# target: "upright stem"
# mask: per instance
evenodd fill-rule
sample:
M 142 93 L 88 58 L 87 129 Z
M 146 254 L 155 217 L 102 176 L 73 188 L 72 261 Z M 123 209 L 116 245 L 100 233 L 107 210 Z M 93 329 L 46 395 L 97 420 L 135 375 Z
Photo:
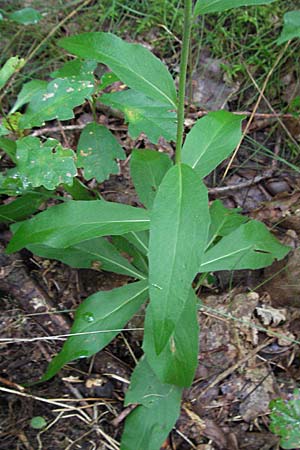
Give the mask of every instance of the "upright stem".
M 177 132 L 176 147 L 175 160 L 176 164 L 181 164 L 181 151 L 183 139 L 185 108 L 184 110 L 185 102 L 186 79 L 187 71 L 187 66 L 188 62 L 190 41 L 192 22 L 192 0 L 184 0 L 184 22 L 183 39 L 181 55 L 180 68 L 179 82 L 178 103 L 178 117 Z

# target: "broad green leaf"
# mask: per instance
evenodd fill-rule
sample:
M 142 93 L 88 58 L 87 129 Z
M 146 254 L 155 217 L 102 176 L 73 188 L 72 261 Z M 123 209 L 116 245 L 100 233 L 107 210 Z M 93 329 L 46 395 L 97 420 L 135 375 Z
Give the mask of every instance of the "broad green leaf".
M 24 104 L 29 103 L 33 96 L 38 93 L 44 93 L 48 83 L 46 81 L 38 80 L 33 80 L 29 82 L 24 84 L 20 92 L 14 105 L 8 114 L 12 114 L 22 107 Z
M 280 448 L 287 449 L 295 449 L 300 447 L 300 389 L 295 389 L 292 396 L 289 400 L 277 399 L 271 401 L 270 406 L 271 412 L 270 417 L 271 421 L 270 426 L 270 430 L 281 437 L 280 444 Z
M 53 190 L 61 183 L 69 184 L 73 184 L 73 178 L 78 173 L 75 164 L 75 153 L 70 149 L 64 149 L 57 140 L 48 138 L 43 144 L 38 138 L 29 136 L 17 141 L 17 150 L 16 155 L 17 163 L 17 167 L 20 173 L 26 177 L 33 187 L 43 186 L 49 190 Z
M 134 150 L 131 155 L 130 168 L 132 179 L 140 200 L 147 208 L 151 209 L 159 186 L 163 178 L 172 165 L 170 158 L 166 154 L 151 150 Z
M 74 336 L 70 336 L 59 353 L 51 362 L 41 381 L 46 381 L 52 377 L 67 363 L 75 359 L 85 357 L 90 357 L 105 347 L 118 333 L 138 310 L 146 300 L 148 295 L 148 281 L 140 281 L 108 291 L 101 291 L 87 298 L 78 308 L 75 315 L 75 320 L 70 332 L 70 334 L 79 334 Z
M 233 8 L 244 6 L 253 6 L 270 4 L 276 0 L 197 0 L 194 10 L 194 16 L 201 14 L 213 13 L 220 12 Z
M 189 387 L 193 380 L 198 363 L 198 349 L 199 351 L 198 341 L 199 327 L 197 317 L 197 300 L 193 290 L 190 288 L 190 294 L 183 311 L 173 332 L 166 346 L 160 355 L 156 355 L 154 343 L 154 338 L 152 332 L 153 328 L 152 317 L 152 305 L 150 304 L 147 309 L 145 321 L 145 330 L 144 335 L 143 348 L 150 366 L 160 380 L 164 383 L 168 383 L 183 387 Z
M 198 272 L 206 272 L 224 270 L 257 269 L 268 266 L 276 259 L 280 260 L 289 252 L 290 248 L 279 243 L 275 237 L 271 234 L 263 223 L 252 220 L 252 221 L 242 225 L 231 233 L 224 237 L 212 248 L 205 252 L 204 256 Z
M 164 64 L 142 45 L 128 43 L 110 33 L 98 32 L 89 32 L 70 37 L 59 39 L 58 44 L 65 49 L 73 54 L 86 59 L 92 59 L 107 65 L 119 78 L 131 88 L 144 93 L 148 97 L 164 102 L 176 108 L 177 98 L 174 82 L 170 74 Z
M 16 157 L 16 142 L 10 139 L 8 139 L 4 137 L 0 137 L 0 148 L 9 156 L 11 160 L 15 163 L 17 162 Z
M 44 258 L 56 259 L 75 268 L 85 268 L 90 269 L 103 270 L 125 275 L 140 279 L 145 279 L 145 276 L 134 267 L 129 262 L 126 258 L 120 255 L 115 246 L 104 238 L 98 238 L 83 242 L 82 242 L 64 249 L 51 247 L 41 244 L 33 244 L 26 247 L 33 253 Z
M 178 387 L 168 384 L 162 384 L 156 376 L 145 358 L 138 363 L 133 373 L 130 386 L 127 392 L 125 401 L 127 405 L 131 403 L 138 403 L 139 405 L 127 417 L 121 443 L 121 450 L 158 450 L 168 435 L 175 423 L 179 415 L 181 399 L 182 389 Z
M 0 123 L 0 136 L 4 136 L 9 134 L 10 132 L 3 123 Z
M 14 200 L 7 204 L 0 205 L 0 223 L 7 223 L 22 220 L 26 218 L 38 210 L 39 206 L 46 200 L 51 196 L 45 193 L 35 192 L 31 192 L 33 193 L 28 193 Z
M 117 174 L 119 170 L 118 166 L 115 160 L 116 158 L 125 159 L 126 154 L 115 137 L 105 126 L 94 123 L 90 123 L 85 127 L 80 136 L 77 151 L 77 167 L 80 167 L 84 169 L 84 177 L 87 181 L 95 177 L 98 182 L 102 182 L 110 176 L 110 174 Z
M 40 126 L 46 121 L 55 119 L 64 120 L 70 119 L 74 117 L 73 108 L 83 103 L 92 93 L 94 89 L 94 84 L 88 80 L 80 80 L 75 77 L 73 78 L 58 78 L 50 82 L 47 86 L 44 91 L 41 90 L 32 97 L 25 114 L 20 121 L 20 126 L 24 128 L 31 128 L 35 126 Z
M 157 143 L 160 137 L 163 137 L 169 141 L 176 141 L 176 113 L 170 111 L 170 106 L 166 105 L 166 103 L 160 103 L 156 100 L 153 100 L 142 93 L 131 89 L 129 89 L 124 91 L 107 94 L 103 94 L 101 97 L 101 102 L 124 112 L 126 121 L 129 124 L 128 131 L 131 137 L 135 140 L 141 133 L 145 133 L 151 142 Z
M 249 220 L 249 217 L 239 214 L 239 209 L 231 209 L 225 208 L 220 200 L 215 200 L 211 205 L 209 209 L 210 213 L 211 221 L 209 232 L 209 244 L 207 247 L 218 237 L 223 237 L 229 234 L 241 225 Z
M 294 38 L 300 38 L 300 10 L 295 10 L 297 11 L 291 11 L 287 12 L 284 16 L 284 24 L 283 29 L 280 36 L 279 37 L 276 42 L 279 45 L 290 40 Z
M 151 216 L 149 251 L 149 285 L 154 339 L 156 353 L 160 354 L 166 345 L 178 322 L 188 300 L 190 285 L 200 266 L 208 236 L 209 218 L 207 191 L 194 170 L 183 164 L 174 166 L 168 171 L 161 184 L 155 199 Z
M 12 196 L 24 195 L 27 192 L 32 190 L 32 187 L 28 180 L 25 176 L 18 172 L 17 168 L 8 169 L 5 173 L 0 173 L 0 194 Z
M 42 244 L 58 248 L 65 248 L 84 241 L 103 236 L 124 234 L 133 231 L 137 231 L 144 230 L 149 228 L 149 219 L 147 210 L 116 203 L 108 202 L 101 200 L 95 200 L 93 201 L 71 201 L 49 208 L 23 224 L 19 228 L 8 245 L 7 251 L 11 253 L 29 245 L 35 243 Z
M 7 18 L 13 21 L 23 25 L 29 25 L 38 23 L 42 18 L 42 15 L 36 10 L 30 7 L 27 7 L 9 14 L 8 13 Z
M 0 89 L 2 89 L 11 76 L 17 71 L 18 71 L 23 67 L 25 63 L 25 59 L 16 56 L 8 59 L 4 65 L 0 70 Z
M 51 73 L 50 76 L 53 78 L 65 78 L 72 77 L 76 79 L 80 79 L 89 80 L 92 82 L 94 81 L 94 71 L 97 66 L 97 62 L 92 60 L 86 60 L 74 59 L 67 62 L 59 69 Z
M 241 122 L 244 117 L 227 112 L 223 111 L 212 112 L 197 121 L 191 130 L 188 134 L 182 150 L 182 161 L 186 164 L 190 165 L 198 174 L 202 178 L 207 175 L 233 151 L 239 142 L 242 135 L 241 130 Z

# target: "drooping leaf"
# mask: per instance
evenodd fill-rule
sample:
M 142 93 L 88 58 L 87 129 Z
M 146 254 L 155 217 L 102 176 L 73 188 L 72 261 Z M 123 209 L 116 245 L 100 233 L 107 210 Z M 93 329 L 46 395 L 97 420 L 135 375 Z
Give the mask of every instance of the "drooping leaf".
M 102 182 L 110 176 L 110 174 L 117 174 L 119 170 L 118 166 L 115 160 L 116 158 L 125 159 L 125 153 L 115 137 L 105 126 L 95 123 L 89 123 L 82 132 L 78 143 L 77 156 L 77 167 L 80 167 L 84 169 L 84 176 L 87 181 L 95 177 L 98 182 Z
M 196 173 L 189 167 L 183 164 L 172 167 L 163 179 L 155 199 L 151 216 L 149 251 L 149 279 L 150 301 L 152 309 L 152 320 L 156 354 L 162 352 L 175 328 L 187 302 L 191 283 L 196 274 L 201 263 L 204 250 L 207 240 L 209 221 L 207 191 Z
M 206 116 L 198 120 L 188 134 L 182 150 L 182 161 L 192 167 L 198 174 L 202 178 L 207 175 L 235 149 L 242 135 L 241 130 L 241 122 L 244 117 L 227 112 L 223 111 L 211 112 Z
M 158 379 L 145 358 L 138 363 L 133 373 L 130 386 L 127 392 L 125 401 L 127 405 L 131 403 L 137 403 L 139 404 L 127 418 L 126 421 L 121 443 L 121 450 L 158 450 L 168 435 L 176 421 L 179 414 L 182 390 L 181 388 L 168 384 L 164 384 Z
M 41 244 L 33 244 L 26 247 L 33 253 L 44 258 L 56 259 L 75 268 L 83 268 L 108 271 L 129 276 L 140 279 L 145 279 L 145 276 L 134 267 L 129 262 L 126 258 L 120 255 L 115 246 L 104 238 L 98 238 L 83 242 L 82 242 L 64 249 L 51 247 Z
M 26 61 L 22 58 L 18 58 L 20 57 L 16 56 L 8 59 L 4 65 L 0 70 L 0 89 L 2 89 L 11 76 L 17 71 L 18 71 L 24 66 L 25 62 Z
M 194 16 L 201 14 L 213 13 L 220 12 L 233 8 L 244 6 L 253 6 L 270 4 L 276 0 L 197 0 L 194 10 Z
M 117 203 L 108 202 L 100 200 L 92 201 L 69 201 L 59 205 L 50 208 L 21 225 L 13 237 L 8 246 L 7 251 L 11 253 L 29 245 L 35 243 L 42 244 L 58 248 L 65 248 L 84 241 L 103 236 L 124 234 L 133 231 L 137 231 L 144 230 L 149 228 L 149 218 L 146 210 Z
M 92 60 L 82 60 L 77 58 L 70 61 L 67 61 L 62 67 L 55 71 L 50 74 L 52 78 L 66 78 L 70 77 L 74 79 L 81 79 L 88 80 L 92 82 L 94 81 L 94 71 L 97 66 L 97 62 Z
M 211 222 L 209 232 L 209 243 L 211 243 L 218 237 L 223 237 L 229 234 L 241 225 L 249 220 L 247 216 L 239 215 L 239 209 L 231 209 L 225 208 L 220 200 L 215 200 L 211 205 L 209 210 L 210 212 Z
M 144 93 L 148 97 L 164 102 L 176 108 L 177 98 L 174 82 L 170 74 L 162 62 L 157 58 L 148 50 L 140 44 L 131 44 L 124 41 L 111 33 L 97 32 L 89 32 L 66 38 L 60 39 L 57 43 L 68 51 L 82 58 L 95 60 L 105 64 L 125 83 L 131 88 Z
M 170 158 L 166 154 L 151 150 L 134 150 L 131 155 L 130 167 L 131 175 L 135 188 L 141 201 L 147 208 L 151 209 L 159 186 L 163 178 L 172 165 Z
M 14 200 L 7 204 L 0 205 L 0 223 L 7 223 L 22 220 L 26 218 L 38 210 L 39 206 L 51 195 L 45 193 L 35 192 L 31 192 L 33 193 L 28 193 Z
M 58 185 L 63 183 L 68 184 L 72 184 L 77 172 L 75 164 L 75 153 L 70 149 L 64 149 L 57 140 L 49 138 L 43 143 L 36 137 L 28 136 L 17 141 L 17 150 L 16 155 L 17 163 L 17 167 L 20 173 L 26 177 L 33 187 L 43 186 L 49 190 L 55 189 Z
M 168 343 L 160 354 L 156 355 L 154 343 L 152 316 L 152 304 L 148 306 L 145 320 L 143 348 L 149 364 L 161 382 L 172 384 L 183 387 L 189 387 L 193 380 L 198 363 L 198 349 L 199 351 L 198 341 L 199 327 L 197 318 L 196 297 L 193 290 L 190 288 L 190 294 L 183 311 L 171 336 Z
M 284 16 L 284 25 L 281 34 L 277 40 L 277 44 L 279 45 L 292 39 L 296 38 L 300 38 L 300 10 L 295 10 L 297 11 L 291 11 L 287 12 Z
M 224 270 L 257 269 L 268 266 L 276 259 L 280 260 L 289 252 L 290 248 L 279 243 L 275 237 L 271 234 L 263 223 L 252 220 L 252 221 L 242 225 L 231 233 L 222 238 L 215 246 L 205 252 L 199 272 L 206 272 Z
M 87 298 L 78 308 L 75 315 L 75 320 L 70 332 L 70 334 L 78 334 L 69 337 L 59 354 L 51 361 L 46 372 L 42 378 L 42 381 L 46 381 L 52 377 L 67 363 L 75 359 L 83 357 L 88 357 L 93 355 L 105 347 L 118 333 L 146 300 L 148 295 L 148 281 L 140 281 L 108 291 L 101 291 Z
M 13 21 L 23 25 L 29 25 L 38 23 L 42 18 L 42 16 L 38 11 L 33 8 L 29 7 L 27 7 L 14 12 L 7 15 L 7 18 Z
M 151 142 L 157 143 L 160 137 L 163 137 L 169 141 L 176 141 L 176 113 L 170 111 L 170 106 L 166 105 L 166 103 L 161 103 L 156 100 L 153 100 L 142 93 L 131 89 L 126 90 L 109 94 L 103 94 L 101 97 L 101 102 L 124 112 L 125 118 L 129 125 L 128 130 L 131 137 L 135 140 L 141 133 L 145 133 Z
M 92 93 L 94 89 L 94 84 L 88 80 L 83 80 L 70 77 L 72 78 L 58 78 L 50 82 L 47 86 L 44 91 L 40 91 L 33 96 L 25 113 L 20 121 L 20 126 L 24 128 L 31 128 L 35 126 L 40 126 L 46 121 L 55 119 L 64 120 L 70 119 L 74 117 L 73 108 L 83 103 Z
M 289 400 L 277 399 L 270 401 L 270 407 L 271 411 L 270 418 L 271 419 L 270 430 L 281 437 L 280 443 L 280 447 L 284 449 L 295 449 L 300 447 L 300 393 L 299 389 L 295 389 L 292 396 Z
M 14 105 L 8 114 L 12 114 L 22 107 L 24 104 L 29 103 L 33 96 L 39 93 L 43 94 L 44 93 L 48 83 L 46 81 L 38 80 L 33 80 L 23 85 L 21 90 Z

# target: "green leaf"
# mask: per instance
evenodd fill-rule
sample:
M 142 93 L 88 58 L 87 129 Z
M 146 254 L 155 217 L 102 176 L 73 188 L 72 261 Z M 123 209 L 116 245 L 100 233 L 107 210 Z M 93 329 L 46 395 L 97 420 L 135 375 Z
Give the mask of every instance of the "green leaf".
M 34 429 L 41 429 L 45 427 L 46 427 L 47 423 L 43 416 L 36 416 L 32 418 L 30 422 L 30 426 Z
M 292 396 L 291 400 L 276 399 L 270 402 L 271 411 L 270 418 L 271 419 L 270 430 L 281 437 L 280 443 L 280 447 L 284 449 L 295 449 L 300 447 L 300 389 L 295 389 Z
M 233 8 L 244 6 L 253 6 L 270 4 L 276 0 L 198 0 L 195 6 L 194 11 L 194 16 L 201 14 L 213 13 L 220 12 Z
M 90 123 L 85 127 L 80 136 L 77 152 L 77 167 L 80 167 L 84 169 L 84 177 L 87 181 L 95 177 L 98 182 L 102 182 L 110 176 L 110 174 L 117 174 L 119 170 L 117 163 L 115 161 L 116 158 L 125 159 L 125 153 L 115 137 L 105 126 L 94 123 Z
M 133 150 L 131 155 L 130 168 L 132 179 L 140 200 L 147 208 L 151 209 L 159 186 L 163 178 L 172 165 L 170 158 L 166 154 L 151 150 Z
M 124 112 L 125 118 L 129 125 L 128 130 L 131 137 L 135 140 L 141 133 L 145 133 L 151 142 L 157 143 L 160 137 L 164 137 L 168 141 L 176 141 L 176 113 L 170 111 L 170 106 L 166 105 L 166 103 L 160 103 L 156 100 L 153 100 L 142 93 L 131 89 L 129 89 L 124 91 L 107 94 L 103 94 L 101 97 L 101 102 Z
M 17 71 L 18 71 L 23 67 L 25 63 L 25 59 L 16 56 L 8 59 L 0 71 L 0 89 L 2 89 L 11 76 Z
M 76 79 L 80 79 L 89 80 L 92 82 L 94 81 L 94 71 L 97 66 L 97 62 L 92 60 L 82 60 L 77 58 L 70 61 L 68 61 L 59 69 L 51 73 L 50 76 L 53 78 L 66 78 L 71 77 Z
M 242 135 L 241 130 L 241 122 L 244 117 L 230 113 L 226 111 L 210 112 L 208 115 L 198 120 L 188 134 L 182 150 L 182 161 L 192 167 L 198 174 L 202 178 L 207 175 L 235 149 Z
M 51 196 L 45 193 L 35 192 L 31 192 L 33 193 L 28 193 L 14 200 L 7 204 L 0 205 L 0 223 L 7 223 L 22 220 L 26 218 L 38 210 L 39 206 Z
M 280 260 L 290 251 L 290 247 L 285 246 L 279 243 L 275 237 L 271 234 L 263 223 L 252 220 L 252 221 L 242 225 L 231 233 L 224 237 L 212 248 L 205 252 L 199 272 L 206 272 L 224 270 L 257 269 L 268 266 L 276 259 Z
M 115 246 L 119 252 L 123 253 L 123 252 L 130 256 L 131 258 L 132 265 L 138 269 L 142 273 L 148 275 L 148 266 L 147 261 L 143 253 L 138 250 L 136 245 L 131 243 L 128 238 L 131 234 L 138 234 L 143 232 L 137 233 L 129 233 L 122 236 L 113 236 L 112 241 Z
M 33 187 L 43 186 L 49 190 L 53 190 L 61 183 L 69 184 L 73 184 L 73 178 L 78 173 L 74 162 L 75 156 L 74 152 L 70 149 L 64 149 L 57 140 L 49 138 L 43 144 L 38 138 L 29 136 L 17 141 L 17 151 L 16 155 L 17 163 L 17 167 L 20 173 L 26 177 Z
M 26 112 L 20 121 L 20 126 L 24 129 L 43 125 L 44 122 L 55 119 L 64 120 L 70 119 L 74 117 L 73 108 L 83 103 L 85 99 L 90 97 L 94 89 L 94 84 L 88 80 L 80 80 L 75 77 L 73 78 L 58 78 L 50 82 L 47 86 L 44 91 L 41 90 L 32 97 Z
M 157 354 L 162 352 L 175 328 L 188 300 L 190 285 L 200 266 L 207 239 L 209 222 L 207 191 L 195 172 L 189 167 L 183 164 L 172 167 L 163 179 L 155 199 L 151 216 L 149 251 L 149 284 L 155 349 Z
M 42 18 L 42 15 L 36 10 L 32 8 L 28 7 L 29 8 L 24 8 L 7 15 L 8 19 L 23 25 L 29 25 L 38 23 Z
M 126 421 L 121 443 L 121 450 L 158 450 L 168 435 L 175 423 L 179 415 L 182 389 L 168 384 L 162 384 L 153 372 L 145 358 L 138 363 L 133 373 L 130 386 L 127 392 L 125 401 L 127 405 L 131 403 L 137 403 L 139 404 L 127 418 Z
M 126 239 L 138 249 L 142 254 L 146 256 L 148 255 L 149 247 L 149 234 L 148 230 L 146 231 L 135 232 L 131 232 L 129 233 L 124 235 L 125 240 Z
M 190 289 L 190 293 L 184 309 L 172 334 L 167 344 L 162 352 L 157 356 L 155 350 L 153 332 L 153 320 L 152 305 L 148 305 L 145 321 L 145 326 L 143 348 L 150 366 L 160 380 L 164 383 L 172 384 L 183 387 L 189 387 L 193 380 L 198 363 L 198 339 L 199 329 L 197 317 L 197 299 L 192 289 Z
M 164 102 L 176 108 L 177 98 L 174 82 L 165 65 L 148 50 L 140 44 L 131 44 L 124 41 L 111 33 L 97 32 L 89 32 L 66 38 L 60 39 L 57 43 L 68 51 L 80 57 L 87 59 L 92 59 L 107 65 L 119 78 L 131 88 L 144 93 L 148 97 Z
M 16 157 L 16 142 L 10 139 L 9 139 L 2 137 L 0 139 L 0 148 L 4 150 L 5 153 L 9 156 L 11 160 L 15 163 L 17 162 Z
M 12 114 L 19 109 L 25 104 L 30 102 L 33 96 L 39 93 L 44 93 L 48 83 L 46 81 L 38 80 L 33 80 L 29 82 L 24 84 L 20 92 L 14 105 L 8 114 Z
M 223 237 L 229 234 L 236 229 L 241 225 L 249 220 L 249 217 L 239 214 L 239 209 L 231 209 L 225 208 L 220 200 L 215 200 L 211 205 L 209 211 L 210 211 L 211 223 L 209 231 L 209 242 L 211 243 L 218 237 Z
M 120 81 L 119 77 L 115 74 L 112 72 L 106 72 L 101 78 L 100 83 L 97 87 L 97 92 L 98 92 L 105 89 L 105 88 L 118 81 Z
M 7 251 L 11 253 L 16 251 L 31 244 L 36 243 L 42 244 L 58 248 L 65 248 L 84 241 L 107 235 L 116 235 L 123 234 L 133 231 L 137 231 L 144 230 L 149 228 L 149 220 L 148 213 L 145 209 L 131 207 L 126 205 L 98 200 L 92 201 L 69 201 L 60 205 L 54 206 L 39 214 L 30 220 L 25 222 L 17 231 L 8 245 Z
M 87 298 L 78 308 L 75 315 L 75 320 L 70 333 L 79 335 L 69 337 L 59 354 L 51 361 L 46 372 L 40 381 L 46 381 L 52 377 L 67 363 L 75 359 L 85 357 L 90 357 L 105 347 L 111 341 L 138 310 L 146 300 L 148 295 L 148 281 L 140 281 L 108 291 L 101 291 Z
M 103 270 L 125 275 L 140 279 L 145 279 L 145 276 L 134 267 L 129 262 L 126 258 L 120 255 L 115 246 L 104 238 L 98 238 L 80 243 L 63 249 L 50 247 L 45 245 L 41 245 L 33 244 L 26 247 L 33 253 L 44 258 L 56 259 L 75 268 L 81 268 Z
M 297 11 L 291 11 L 287 12 L 284 16 L 284 24 L 283 29 L 280 36 L 279 37 L 276 42 L 279 45 L 290 40 L 294 38 L 300 38 L 300 10 L 295 10 Z
M 72 185 L 64 184 L 63 186 L 66 191 L 67 192 L 71 195 L 74 200 L 94 200 L 95 196 L 91 190 L 86 186 L 77 178 L 73 178 L 73 182 Z

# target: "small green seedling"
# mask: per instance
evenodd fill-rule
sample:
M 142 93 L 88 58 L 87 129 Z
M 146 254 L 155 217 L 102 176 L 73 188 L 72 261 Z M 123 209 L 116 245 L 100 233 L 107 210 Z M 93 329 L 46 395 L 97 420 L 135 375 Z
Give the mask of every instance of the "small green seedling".
M 281 438 L 280 443 L 281 448 L 286 449 L 296 449 L 300 447 L 300 390 L 296 389 L 289 400 L 278 399 L 271 401 L 270 406 L 271 411 L 270 418 L 271 419 L 270 430 Z
M 265 4 L 273 1 L 247 0 L 197 0 L 193 11 L 192 0 L 184 0 L 184 28 L 178 93 L 174 81 L 164 64 L 142 45 L 129 43 L 108 32 L 87 33 L 62 39 L 57 44 L 77 57 L 52 74 L 53 81 L 33 80 L 23 86 L 15 104 L 2 125 L 0 145 L 16 165 L 0 178 L 0 192 L 18 196 L 11 204 L 0 206 L 0 217 L 7 222 L 16 222 L 33 213 L 45 199 L 55 195 L 56 186 L 63 187 L 74 197 L 37 214 L 30 219 L 12 226 L 14 234 L 7 248 L 8 253 L 25 247 L 40 256 L 59 260 L 74 267 L 101 269 L 129 276 L 133 282 L 110 291 L 100 291 L 87 298 L 77 310 L 70 337 L 50 364 L 41 381 L 49 380 L 67 363 L 77 358 L 90 357 L 105 347 L 120 331 L 143 304 L 147 304 L 144 328 L 143 355 L 132 375 L 131 384 L 124 403 L 137 405 L 126 421 L 121 444 L 121 450 L 158 450 L 172 428 L 179 414 L 182 390 L 192 383 L 198 360 L 198 301 L 192 284 L 198 273 L 204 274 L 221 270 L 256 269 L 269 265 L 276 259 L 282 259 L 290 250 L 275 239 L 263 224 L 226 209 L 219 200 L 209 206 L 207 189 L 202 180 L 235 149 L 241 138 L 241 117 L 225 111 L 212 112 L 196 122 L 183 143 L 185 86 L 192 20 L 196 15 L 222 11 L 238 6 Z M 53 119 L 66 120 L 74 117 L 74 108 L 88 99 L 95 117 L 98 101 L 124 112 L 130 136 L 135 138 L 143 131 L 154 144 L 161 136 L 176 143 L 175 163 L 165 154 L 146 149 L 132 151 L 130 164 L 131 176 L 142 207 L 135 207 L 94 198 L 76 177 L 78 169 L 82 170 L 85 180 L 103 181 L 118 170 L 115 159 L 125 159 L 125 153 L 112 133 L 95 120 L 82 130 L 76 153 L 52 139 L 42 139 L 27 135 L 29 130 Z M 103 88 L 119 79 L 128 87 L 122 92 L 103 94 Z M 105 64 L 111 70 L 98 81 L 93 73 L 98 63 Z M 6 136 L 17 129 L 17 142 Z M 28 105 L 24 114 L 19 114 L 24 105 Z

